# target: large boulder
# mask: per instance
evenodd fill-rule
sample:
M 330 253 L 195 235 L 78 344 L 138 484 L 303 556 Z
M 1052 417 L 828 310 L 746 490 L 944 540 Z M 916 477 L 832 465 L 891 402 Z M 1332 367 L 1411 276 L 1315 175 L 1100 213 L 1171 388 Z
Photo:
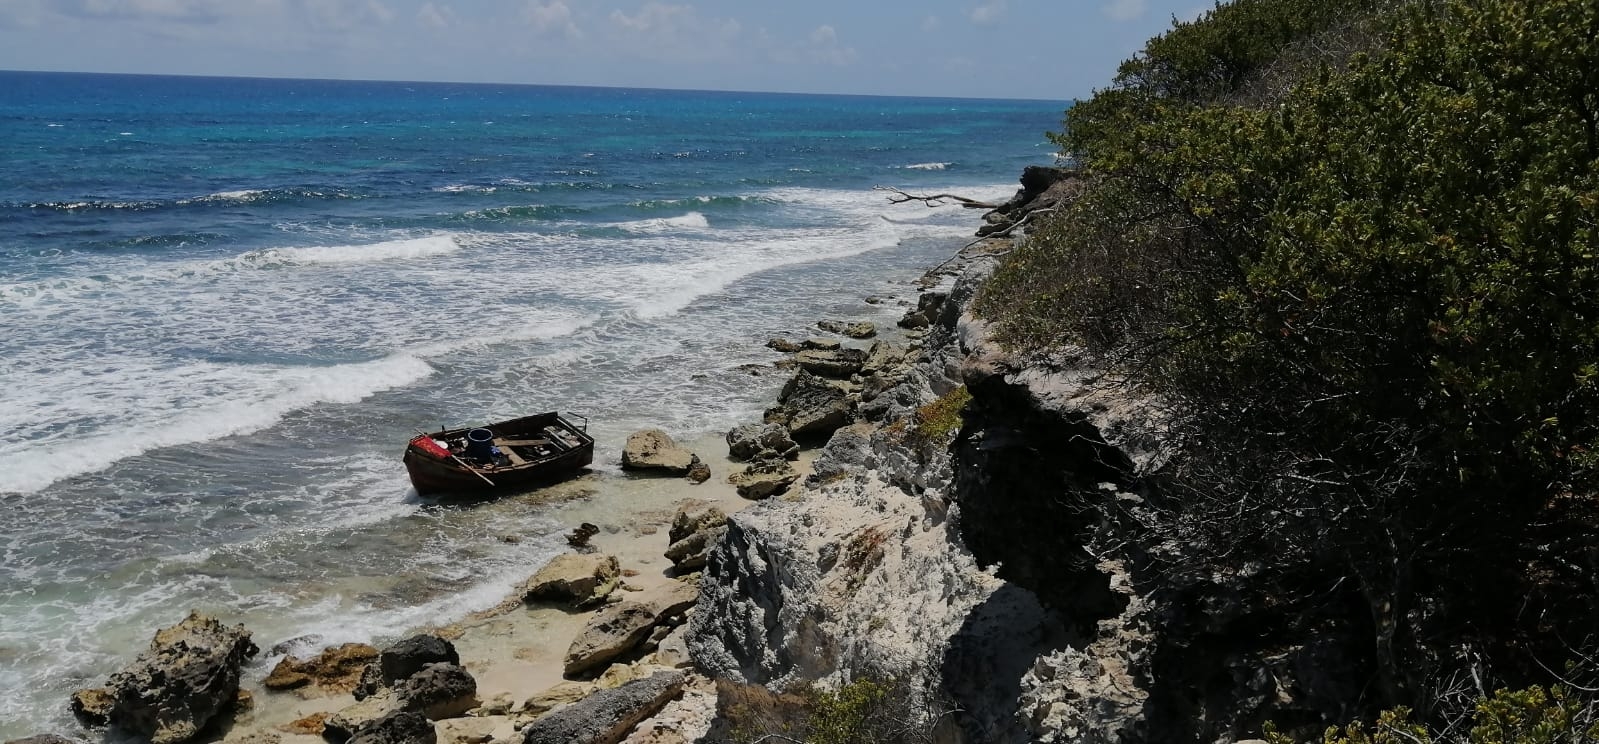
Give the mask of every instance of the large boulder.
M 544 716 L 523 730 L 523 744 L 615 744 L 623 740 L 635 725 L 658 712 L 667 702 L 681 694 L 686 677 L 681 671 L 662 671 L 644 679 L 636 680 L 613 689 L 601 690 L 578 702 Z
M 157 632 L 149 648 L 128 667 L 111 676 L 103 692 L 111 704 L 104 709 L 104 721 L 115 728 L 156 744 L 176 744 L 193 738 L 236 701 L 239 691 L 240 670 L 245 660 L 259 652 L 248 631 L 242 626 L 227 627 L 213 617 L 193 613 L 176 625 Z M 93 715 L 85 718 L 85 725 L 93 725 Z
M 826 332 L 835 333 L 856 339 L 864 339 L 874 337 L 877 332 L 874 324 L 866 321 L 852 322 L 833 320 L 824 320 L 817 323 L 818 328 Z
M 576 676 L 601 668 L 638 647 L 649 635 L 657 620 L 656 613 L 647 605 L 633 601 L 623 601 L 600 611 L 571 643 L 563 661 L 563 671 L 566 676 Z
M 450 641 L 435 635 L 419 634 L 401 640 L 384 649 L 380 654 L 377 662 L 368 666 L 356 688 L 352 691 L 355 698 L 361 700 L 382 690 L 420 671 L 429 664 L 446 663 L 459 665 L 460 659 L 458 652 Z
M 800 474 L 785 460 L 776 460 L 751 465 L 743 471 L 729 476 L 728 482 L 734 485 L 739 495 L 745 498 L 759 500 L 783 493 L 800 478 Z
M 616 558 L 608 555 L 586 554 L 562 554 L 543 566 L 528 582 L 523 601 L 544 601 L 567 602 L 577 606 L 585 606 L 601 601 L 615 589 L 620 580 L 620 567 Z
M 628 436 L 622 455 L 621 465 L 624 469 L 637 470 L 659 470 L 675 475 L 686 475 L 691 469 L 695 459 L 695 454 L 680 446 L 668 434 L 658 429 L 646 429 Z
M 860 372 L 867 355 L 865 351 L 858 349 L 847 348 L 834 350 L 803 350 L 794 355 L 794 361 L 804 370 L 813 374 L 836 379 L 845 379 Z
M 394 691 L 397 707 L 403 710 L 417 711 L 433 720 L 459 716 L 479 705 L 475 678 L 461 666 L 449 663 L 430 664 L 422 670 L 395 684 Z
M 746 461 L 776 457 L 787 459 L 796 459 L 800 451 L 799 445 L 794 442 L 785 426 L 769 423 L 760 424 L 744 424 L 731 429 L 726 436 L 730 456 L 737 460 Z
M 264 681 L 264 686 L 270 690 L 291 690 L 311 685 L 329 692 L 340 693 L 353 691 L 359 682 L 365 668 L 379 657 L 379 649 L 366 644 L 349 643 L 326 649 L 313 658 L 304 660 L 289 655 L 279 662 Z
M 785 386 L 779 398 L 779 405 L 765 411 L 765 422 L 784 425 L 791 435 L 797 437 L 817 437 L 826 435 L 851 422 L 852 411 L 849 393 L 845 388 L 802 370 Z

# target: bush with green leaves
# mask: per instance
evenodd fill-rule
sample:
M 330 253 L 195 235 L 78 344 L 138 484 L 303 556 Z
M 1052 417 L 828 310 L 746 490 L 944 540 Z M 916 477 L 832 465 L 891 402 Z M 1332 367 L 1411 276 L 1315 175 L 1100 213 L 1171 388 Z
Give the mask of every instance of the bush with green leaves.
M 1508 675 L 1535 669 L 1530 656 L 1588 640 L 1579 620 L 1594 611 L 1596 543 L 1591 495 L 1599 484 L 1599 38 L 1599 4 L 1591 0 L 1438 0 L 1395 4 L 1256 0 L 1221 7 L 1193 24 L 1181 24 L 1124 67 L 1117 86 L 1072 109 L 1060 142 L 1079 162 L 1092 188 L 1019 248 L 986 289 L 979 306 L 1017 346 L 1083 345 L 1130 369 L 1168 401 L 1190 451 L 1169 474 L 1170 520 L 1182 534 L 1209 533 L 1218 561 L 1268 560 L 1269 574 L 1352 593 L 1366 610 L 1377 701 L 1416 704 L 1453 643 L 1474 643 Z M 1227 96 L 1292 46 L 1353 15 L 1383 33 L 1346 67 L 1322 68 L 1267 105 L 1243 104 Z

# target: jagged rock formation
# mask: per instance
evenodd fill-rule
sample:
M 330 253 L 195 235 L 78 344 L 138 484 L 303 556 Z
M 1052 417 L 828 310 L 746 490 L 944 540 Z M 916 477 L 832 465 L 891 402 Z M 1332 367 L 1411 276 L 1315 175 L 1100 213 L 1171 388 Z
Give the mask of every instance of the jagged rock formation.
M 241 664 L 259 651 L 244 626 L 227 627 L 214 618 L 193 613 L 176 625 L 158 631 L 147 650 L 128 667 L 110 677 L 106 687 L 81 691 L 73 697 L 73 710 L 85 725 L 106 725 L 157 744 L 173 744 L 194 738 L 235 702 L 238 695 Z

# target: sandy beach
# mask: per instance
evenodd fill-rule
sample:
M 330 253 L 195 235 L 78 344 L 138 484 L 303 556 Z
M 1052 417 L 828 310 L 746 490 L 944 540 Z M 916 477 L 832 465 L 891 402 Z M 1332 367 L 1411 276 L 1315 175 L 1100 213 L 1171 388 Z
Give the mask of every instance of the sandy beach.
M 574 527 L 586 522 L 601 528 L 589 542 L 593 552 L 616 557 L 625 578 L 616 598 L 647 593 L 681 579 L 663 553 L 668 546 L 668 529 L 679 510 L 695 513 L 713 507 L 730 514 L 756 502 L 740 497 L 726 477 L 744 466 L 728 457 L 724 437 L 709 435 L 678 442 L 710 465 L 713 477 L 700 485 L 674 475 L 592 473 L 540 491 L 541 497 L 560 503 L 551 510 L 554 517 Z M 577 610 L 557 603 L 525 603 L 517 590 L 493 608 L 447 624 L 413 629 L 418 633 L 432 633 L 450 640 L 476 681 L 481 707 L 468 716 L 437 721 L 441 742 L 476 742 L 511 739 L 518 725 L 534 717 L 518 713 L 528 697 L 571 681 L 563 675 L 563 656 L 599 607 Z M 213 741 L 296 744 L 322 743 L 319 721 L 357 702 L 350 693 L 329 692 L 312 685 L 289 691 L 271 691 L 262 684 L 266 675 L 282 657 L 264 653 L 247 668 L 242 688 L 254 701 Z M 604 687 L 628 681 L 628 671 L 617 667 L 601 675 L 586 675 L 579 680 Z M 806 450 L 793 465 L 803 475 L 808 475 L 814 451 Z M 597 457 L 615 459 L 619 453 L 597 453 Z M 529 578 L 540 567 L 529 566 Z

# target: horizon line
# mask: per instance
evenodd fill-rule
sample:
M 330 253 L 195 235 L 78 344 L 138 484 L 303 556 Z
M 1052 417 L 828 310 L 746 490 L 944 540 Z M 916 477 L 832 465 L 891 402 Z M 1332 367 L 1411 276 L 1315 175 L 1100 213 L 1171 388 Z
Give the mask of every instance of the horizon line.
M 269 75 L 224 75 L 192 73 L 109 72 L 86 70 L 37 70 L 0 68 L 0 74 L 13 73 L 51 75 L 86 75 L 130 77 L 187 78 L 221 80 L 272 80 L 310 82 L 369 83 L 564 88 L 614 90 L 632 90 L 689 93 L 711 93 L 868 98 L 902 98 L 977 101 L 1012 101 L 1054 103 L 1069 106 L 1080 100 L 1075 98 L 1023 98 L 865 93 L 837 93 L 798 91 L 702 88 L 671 88 L 617 85 L 439 80 L 411 80 L 378 78 L 292 77 Z

